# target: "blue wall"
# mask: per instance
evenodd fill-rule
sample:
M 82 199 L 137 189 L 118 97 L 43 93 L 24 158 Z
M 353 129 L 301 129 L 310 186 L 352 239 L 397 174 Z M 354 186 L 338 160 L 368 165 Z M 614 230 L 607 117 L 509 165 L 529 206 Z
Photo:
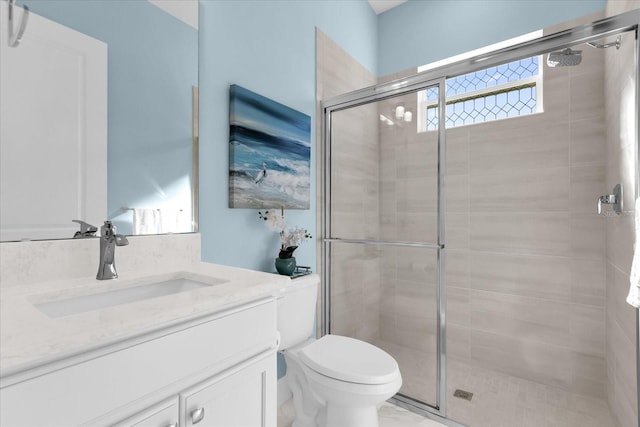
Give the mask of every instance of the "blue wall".
M 408 2 L 379 15 L 378 75 L 382 76 L 422 65 L 482 47 L 579 17 L 605 10 L 606 0 L 468 0 L 409 0 Z
M 287 224 L 308 228 L 315 239 L 304 243 L 295 253 L 298 264 L 316 267 L 315 237 L 316 182 L 315 153 L 316 100 L 315 69 L 315 29 L 316 25 L 371 71 L 376 71 L 377 18 L 366 1 L 200 1 L 200 230 L 202 234 L 202 254 L 205 261 L 266 271 L 274 271 L 274 258 L 278 255 L 279 238 L 276 232 L 270 231 L 258 217 L 258 209 L 228 209 L 228 92 L 230 84 L 236 84 L 300 111 L 312 117 L 311 192 L 311 210 L 285 210 Z
M 198 31 L 148 2 L 136 0 L 123 1 L 101 0 L 82 1 L 72 0 L 29 0 L 23 1 L 33 12 L 102 41 L 108 44 L 108 214 L 122 234 L 131 234 L 132 211 L 120 214 L 121 207 L 162 207 L 167 200 L 183 199 L 186 191 L 188 199 L 178 207 L 190 211 L 190 199 L 192 156 L 192 113 L 191 88 L 198 85 Z

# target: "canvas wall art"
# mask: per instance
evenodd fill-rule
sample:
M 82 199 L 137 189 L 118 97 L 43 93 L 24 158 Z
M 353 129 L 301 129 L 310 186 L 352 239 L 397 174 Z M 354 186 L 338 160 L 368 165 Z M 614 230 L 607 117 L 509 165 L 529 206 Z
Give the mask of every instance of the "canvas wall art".
M 310 116 L 290 108 L 237 85 L 232 85 L 230 89 L 229 170 L 229 208 L 267 208 L 310 209 Z

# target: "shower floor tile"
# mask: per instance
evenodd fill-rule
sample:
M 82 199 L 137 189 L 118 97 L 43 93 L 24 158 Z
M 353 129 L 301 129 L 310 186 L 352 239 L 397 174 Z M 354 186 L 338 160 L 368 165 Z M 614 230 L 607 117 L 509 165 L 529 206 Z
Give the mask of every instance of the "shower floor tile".
M 471 368 L 465 363 L 449 360 L 448 365 L 448 417 L 471 427 L 609 427 L 614 427 L 615 423 L 605 400 L 577 394 L 555 387 L 542 384 L 505 374 L 481 368 Z M 453 397 L 453 393 L 457 388 L 474 393 L 471 401 Z
M 466 362 L 449 357 L 447 362 L 448 384 L 447 396 L 448 418 L 471 427 L 614 427 L 615 424 L 606 400 L 573 393 L 558 387 L 554 387 L 506 374 L 473 366 Z M 428 402 L 434 401 L 428 397 L 435 394 L 435 370 L 436 362 L 434 354 L 400 346 L 383 340 L 376 340 L 372 343 L 392 354 L 398 360 L 403 378 L 403 393 Z M 474 394 L 470 401 L 452 396 L 457 388 Z

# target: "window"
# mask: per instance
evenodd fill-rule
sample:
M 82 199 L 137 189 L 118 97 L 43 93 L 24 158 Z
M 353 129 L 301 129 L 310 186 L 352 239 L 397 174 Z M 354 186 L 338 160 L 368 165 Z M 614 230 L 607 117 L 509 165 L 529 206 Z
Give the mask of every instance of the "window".
M 446 128 L 530 114 L 542 111 L 541 93 L 542 81 L 542 75 L 540 66 L 540 57 L 536 56 L 489 68 L 446 80 Z M 418 96 L 419 126 L 419 131 L 437 130 L 438 126 L 437 89 L 433 88 L 420 92 Z

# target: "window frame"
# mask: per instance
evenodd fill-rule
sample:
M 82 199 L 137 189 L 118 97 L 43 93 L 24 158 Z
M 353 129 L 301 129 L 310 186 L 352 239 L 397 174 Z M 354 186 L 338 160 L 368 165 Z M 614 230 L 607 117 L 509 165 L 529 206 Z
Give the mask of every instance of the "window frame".
M 538 59 L 538 71 L 537 75 L 524 78 L 484 88 L 456 94 L 451 96 L 446 96 L 446 105 L 453 104 L 464 100 L 475 99 L 522 88 L 529 87 L 534 87 L 536 91 L 536 105 L 535 112 L 527 113 L 516 117 L 542 113 L 544 112 L 543 92 L 543 79 L 544 71 L 543 55 L 537 55 Z M 428 100 L 426 90 L 418 92 L 417 100 L 417 133 L 432 131 L 437 129 L 427 130 L 427 109 L 434 108 L 438 105 L 438 99 Z M 447 126 L 447 128 L 453 128 L 490 122 L 494 121 L 515 118 L 513 117 L 499 118 L 451 126 Z M 460 76 L 451 76 L 446 80 L 458 77 Z

